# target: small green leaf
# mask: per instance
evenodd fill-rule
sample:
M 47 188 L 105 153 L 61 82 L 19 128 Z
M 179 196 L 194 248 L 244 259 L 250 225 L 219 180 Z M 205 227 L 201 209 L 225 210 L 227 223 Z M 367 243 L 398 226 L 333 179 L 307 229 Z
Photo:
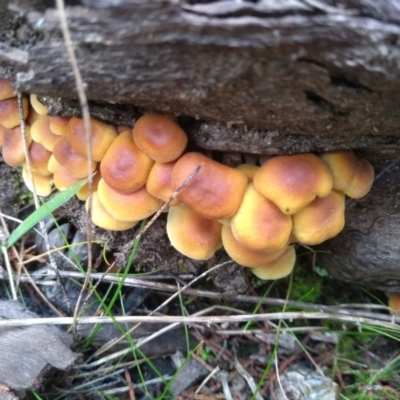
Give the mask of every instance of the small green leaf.
M 87 178 L 70 187 L 64 191 L 61 192 L 45 203 L 41 207 L 36 210 L 27 218 L 14 230 L 10 236 L 7 241 L 7 249 L 14 244 L 26 233 L 36 225 L 42 220 L 49 215 L 55 210 L 64 204 L 70 199 L 87 183 Z

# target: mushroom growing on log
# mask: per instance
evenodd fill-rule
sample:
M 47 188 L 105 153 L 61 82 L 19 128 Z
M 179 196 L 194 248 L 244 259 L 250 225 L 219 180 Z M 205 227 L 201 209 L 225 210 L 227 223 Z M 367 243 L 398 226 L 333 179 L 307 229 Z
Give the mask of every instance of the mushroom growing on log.
M 400 157 L 400 112 L 400 75 L 398 70 L 400 27 L 400 0 L 370 3 L 343 0 L 338 7 L 324 3 L 280 2 L 272 9 L 269 2 L 203 2 L 162 0 L 157 2 L 138 1 L 83 0 L 79 6 L 73 1 L 67 11 L 70 27 L 93 116 L 116 125 L 131 126 L 142 110 L 175 114 L 194 145 L 207 150 L 273 155 L 316 152 L 343 149 L 355 149 L 372 162 L 379 176 L 369 195 L 362 199 L 348 201 L 345 232 L 330 242 L 332 254 L 318 259 L 336 277 L 392 291 L 400 291 L 400 269 L 395 267 L 395 258 L 399 259 L 398 240 L 400 228 L 398 203 L 399 173 L 396 165 L 380 176 L 380 171 Z M 32 2 L 8 0 L 0 5 L 0 20 L 5 40 L 0 47 L 0 75 L 11 78 L 16 88 L 22 92 L 38 94 L 48 107 L 51 115 L 79 116 L 79 108 L 71 90 L 75 82 L 61 38 L 57 13 L 43 0 Z M 15 11 L 6 10 L 10 3 Z

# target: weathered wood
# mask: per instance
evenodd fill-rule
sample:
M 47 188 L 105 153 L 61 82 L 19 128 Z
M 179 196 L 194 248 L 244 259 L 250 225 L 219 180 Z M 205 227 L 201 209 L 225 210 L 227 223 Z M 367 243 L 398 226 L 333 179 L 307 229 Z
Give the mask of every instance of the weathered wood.
M 132 125 L 139 112 L 154 110 L 174 113 L 179 116 L 179 122 L 189 134 L 192 145 L 208 150 L 273 154 L 328 150 L 339 148 L 355 148 L 372 160 L 378 171 L 400 156 L 400 45 L 400 0 L 388 0 L 384 2 L 343 0 L 332 5 L 330 1 L 292 0 L 283 1 L 261 0 L 252 2 L 175 0 L 83 0 L 68 2 L 68 20 L 87 94 L 93 102 L 91 109 L 93 114 L 115 124 Z M 18 13 L 3 14 L 0 51 L 0 74 L 10 76 L 20 90 L 44 95 L 53 113 L 77 113 L 75 85 L 61 35 L 57 13 L 46 1 L 6 0 Z M 331 244 L 334 255 L 321 257 L 321 262 L 337 277 L 392 290 L 400 288 L 400 273 L 395 266 L 399 232 L 399 208 L 394 208 L 389 218 L 381 213 L 381 200 L 385 197 L 386 213 L 390 205 L 398 204 L 398 170 L 393 169 L 390 175 L 384 175 L 377 182 L 373 193 L 362 200 L 349 203 L 347 213 L 348 229 Z M 161 256 L 148 240 L 149 252 L 142 255 L 149 264 L 165 265 L 171 250 L 166 243 Z M 377 280 L 374 267 L 386 272 Z M 357 212 L 362 205 L 363 215 Z
M 344 1 L 342 6 L 334 7 L 325 2 L 291 1 L 282 2 L 260 1 L 254 3 L 217 1 L 205 5 L 200 2 L 165 0 L 150 1 L 140 0 L 98 1 L 84 0 L 84 6 L 68 7 L 68 20 L 89 99 L 106 102 L 126 103 L 203 119 L 239 125 L 240 143 L 232 147 L 242 152 L 251 144 L 251 151 L 270 152 L 268 140 L 255 142 L 254 132 L 246 133 L 244 127 L 262 129 L 261 137 L 277 138 L 275 151 L 288 151 L 289 145 L 280 147 L 278 143 L 293 142 L 293 135 L 307 135 L 330 138 L 332 142 L 324 141 L 325 147 L 363 147 L 378 143 L 383 152 L 398 149 L 400 118 L 397 108 L 400 100 L 400 73 L 397 67 L 399 56 L 400 21 L 399 0 L 392 0 L 378 5 L 367 0 L 356 3 Z M 17 1 L 29 23 L 23 35 L 29 32 L 30 40 L 18 42 L 13 25 L 8 31 L 14 32 L 5 44 L 14 50 L 17 46 L 25 55 L 19 63 L 9 57 L 19 73 L 15 78 L 18 89 L 56 97 L 76 97 L 73 77 L 60 32 L 58 16 L 54 9 L 45 7 L 46 1 L 36 1 L 43 6 L 34 12 L 29 2 Z M 207 136 L 207 148 L 228 150 L 229 144 L 219 139 L 220 127 L 216 136 L 209 132 L 199 140 L 203 145 Z M 293 151 L 307 151 L 307 144 L 293 146 Z M 308 150 L 321 149 L 314 142 L 308 145 Z
M 5 385 L 22 397 L 25 391 L 31 389 L 36 389 L 41 385 L 46 374 L 52 368 L 57 368 L 62 370 L 66 370 L 72 367 L 79 360 L 80 355 L 69 350 L 73 340 L 71 335 L 62 331 L 54 326 L 28 326 L 30 327 L 18 328 L 9 327 L 0 329 L 1 354 L 0 361 L 0 385 Z M 19 302 L 12 301 L 0 301 L 0 319 L 27 318 L 34 318 L 39 316 L 24 308 Z

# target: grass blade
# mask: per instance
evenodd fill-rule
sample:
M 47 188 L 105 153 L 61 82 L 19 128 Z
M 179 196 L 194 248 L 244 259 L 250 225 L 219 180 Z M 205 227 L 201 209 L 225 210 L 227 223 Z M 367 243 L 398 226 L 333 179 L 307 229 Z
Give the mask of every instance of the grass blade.
M 85 179 L 72 186 L 64 191 L 59 193 L 36 210 L 15 229 L 9 237 L 7 241 L 7 249 L 14 244 L 26 233 L 36 225 L 42 220 L 49 215 L 55 210 L 64 204 L 70 199 L 87 183 L 87 179 Z

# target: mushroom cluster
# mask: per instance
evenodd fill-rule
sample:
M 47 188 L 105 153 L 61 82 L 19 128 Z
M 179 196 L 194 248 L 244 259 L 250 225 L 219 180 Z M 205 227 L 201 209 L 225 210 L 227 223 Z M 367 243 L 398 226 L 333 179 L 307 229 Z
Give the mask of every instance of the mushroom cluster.
M 234 168 L 220 163 L 196 152 L 185 152 L 188 141 L 186 134 L 177 123 L 174 117 L 156 114 L 148 114 L 140 117 L 133 128 L 123 127 L 114 128 L 92 117 L 92 164 L 88 165 L 83 119 L 48 116 L 48 109 L 31 94 L 29 103 L 24 99 L 24 113 L 30 162 L 37 193 L 42 196 L 50 195 L 53 184 L 60 192 L 93 174 L 92 220 L 95 225 L 108 230 L 126 230 L 155 213 L 200 165 L 198 172 L 170 204 L 167 221 L 167 233 L 172 245 L 184 255 L 197 260 L 209 260 L 222 246 L 234 261 L 251 269 L 254 274 L 262 279 L 276 279 L 289 275 L 295 264 L 294 244 L 316 245 L 337 235 L 344 227 L 345 195 L 358 199 L 368 193 L 374 178 L 374 170 L 369 162 L 359 158 L 350 150 L 333 151 L 319 155 L 309 154 L 289 155 L 272 157 L 261 166 L 242 164 Z M 5 162 L 11 166 L 22 165 L 24 179 L 29 189 L 33 190 L 28 176 L 21 136 L 17 103 L 14 92 L 6 80 L 0 80 L 0 134 Z M 89 195 L 87 185 L 76 194 L 80 200 L 86 201 Z

